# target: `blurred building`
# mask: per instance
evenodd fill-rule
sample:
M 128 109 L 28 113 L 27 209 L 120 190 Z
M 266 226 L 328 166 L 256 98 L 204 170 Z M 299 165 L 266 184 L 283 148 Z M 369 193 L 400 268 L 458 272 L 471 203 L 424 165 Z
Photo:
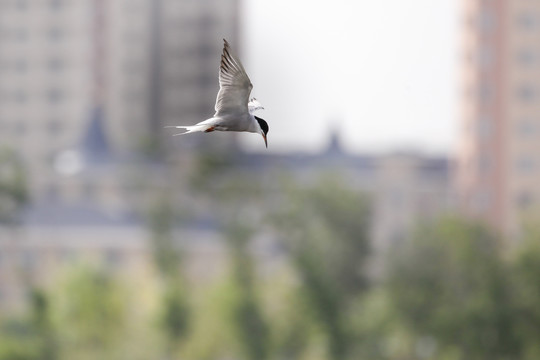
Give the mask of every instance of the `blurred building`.
M 462 131 L 457 163 L 457 182 L 461 205 L 466 214 L 482 219 L 495 228 L 510 236 L 519 236 L 521 223 L 525 214 L 540 204 L 540 117 L 540 3 L 536 1 L 516 1 L 496 0 L 490 1 L 462 1 L 464 11 L 463 32 L 463 70 Z
M 239 166 L 243 170 L 242 177 L 255 178 L 269 191 L 286 176 L 292 176 L 299 184 L 314 185 L 327 175 L 343 181 L 344 185 L 367 194 L 372 203 L 373 213 L 371 235 L 373 250 L 380 255 L 384 255 L 388 249 L 404 240 L 415 226 L 434 220 L 455 210 L 455 202 L 452 188 L 450 159 L 440 156 L 429 156 L 416 152 L 396 152 L 378 155 L 362 154 L 350 154 L 342 148 L 338 134 L 334 132 L 325 151 L 313 154 L 303 153 L 268 154 L 245 154 L 238 156 Z
M 119 277 L 138 288 L 143 288 L 154 282 L 157 276 L 153 260 L 153 251 L 148 240 L 151 235 L 141 223 L 129 218 L 118 218 L 90 206 L 79 205 L 55 208 L 52 214 L 45 208 L 34 209 L 26 218 L 24 227 L 15 231 L 0 227 L 0 314 L 4 311 L 20 310 L 25 305 L 24 301 L 32 287 L 48 290 L 60 284 L 71 270 L 83 266 L 104 270 Z M 185 256 L 183 267 L 190 279 L 202 280 L 215 278 L 221 274 L 227 263 L 227 253 L 218 233 L 212 229 L 197 227 L 189 227 L 174 234 L 182 251 Z
M 380 155 L 352 155 L 342 149 L 338 136 L 334 132 L 326 149 L 319 153 L 234 153 L 234 160 L 220 176 L 219 181 L 225 181 L 229 175 L 234 183 L 240 180 L 262 184 L 269 198 L 283 199 L 282 179 L 292 179 L 303 186 L 315 185 L 327 176 L 339 179 L 348 187 L 366 193 L 372 201 L 373 211 L 371 238 L 376 257 L 373 270 L 377 271 L 387 250 L 400 243 L 416 225 L 433 220 L 454 209 L 449 160 L 443 157 L 426 156 L 413 152 L 399 152 Z M 149 240 L 152 236 L 141 217 L 129 212 L 109 211 L 115 207 L 99 205 L 88 196 L 87 201 L 76 203 L 41 202 L 30 207 L 23 214 L 23 227 L 19 229 L 0 228 L 0 309 L 16 306 L 23 297 L 28 285 L 48 287 L 69 264 L 79 262 L 100 265 L 116 273 L 143 281 L 153 275 L 152 250 Z M 190 199 L 185 206 L 194 213 L 178 228 L 174 237 L 177 244 L 185 253 L 188 275 L 197 281 L 214 278 L 223 273 L 227 260 L 223 231 L 219 226 L 214 204 L 198 204 L 196 199 Z M 283 251 L 270 234 L 263 233 L 255 240 L 253 249 L 261 266 L 271 267 L 282 259 Z M 104 184 L 117 167 L 111 162 L 98 164 L 91 172 L 82 171 L 81 176 L 91 183 L 93 177 L 99 176 Z M 172 179 L 166 168 L 155 167 L 146 169 L 158 178 Z M 113 199 L 116 191 L 113 186 L 108 200 Z M 177 193 L 183 193 L 179 187 Z
M 36 199 L 51 195 L 63 197 L 64 189 L 62 177 L 75 174 L 84 163 L 75 155 L 89 130 L 96 126 L 104 128 L 108 154 L 124 155 L 135 150 L 153 151 L 157 148 L 167 148 L 166 139 L 171 139 L 162 127 L 167 124 L 190 123 L 211 117 L 218 87 L 217 74 L 223 37 L 227 37 L 233 44 L 238 43 L 238 0 L 211 1 L 141 0 L 83 0 L 79 1 L 57 0 L 36 1 L 24 0 L 1 0 L 0 5 L 0 144 L 14 149 L 22 158 L 27 168 L 32 197 Z M 234 146 L 234 136 L 213 142 L 214 146 Z M 191 139 L 180 146 L 188 146 L 182 154 L 188 157 Z M 80 186 L 82 199 L 85 185 Z M 76 196 L 72 188 L 70 197 Z
M 91 108 L 92 76 L 90 70 L 91 39 L 89 30 L 90 24 L 89 16 L 91 2 L 87 1 L 72 2 L 66 1 L 20 1 L 0 1 L 0 144 L 14 149 L 22 158 L 28 173 L 33 194 L 45 193 L 52 185 L 53 162 L 57 153 L 73 145 L 80 135 Z
M 354 155 L 343 151 L 337 134 L 332 135 L 327 149 L 320 153 L 253 154 L 238 151 L 235 134 L 196 135 L 176 141 L 162 127 L 167 124 L 194 123 L 211 116 L 218 88 L 217 73 L 223 37 L 238 45 L 238 0 L 179 1 L 175 0 L 43 0 L 0 0 L 0 144 L 15 149 L 27 168 L 32 201 L 23 214 L 20 228 L 0 227 L 0 307 L 19 303 L 29 285 L 47 286 L 57 273 L 74 261 L 98 263 L 135 278 L 148 276 L 151 271 L 152 250 L 148 241 L 150 234 L 141 214 L 153 203 L 152 189 L 175 188 L 174 200 L 188 206 L 196 214 L 177 237 L 192 255 L 188 257 L 196 277 L 221 269 L 225 257 L 220 229 L 210 222 L 200 221 L 196 215 L 216 217 L 214 204 L 197 204 L 180 177 L 189 176 L 190 168 L 185 166 L 164 166 L 151 155 L 142 162 L 139 153 L 156 154 L 170 153 L 167 164 L 189 163 L 194 153 L 213 160 L 221 154 L 233 154 L 232 178 L 243 176 L 254 179 L 271 191 L 283 176 L 291 176 L 301 184 L 308 184 L 328 174 L 342 178 L 348 186 L 368 193 L 374 202 L 373 239 L 376 250 L 384 251 L 405 237 L 408 231 L 418 222 L 438 216 L 452 208 L 448 160 L 414 153 L 397 153 L 382 155 Z M 263 257 L 276 252 L 269 239 L 270 246 L 258 248 Z
M 149 235 L 139 213 L 146 211 L 138 206 L 148 198 L 145 185 L 160 187 L 167 174 L 152 155 L 141 165 L 140 153 L 159 155 L 171 153 L 181 161 L 191 158 L 197 141 L 207 141 L 203 138 L 188 138 L 182 142 L 175 141 L 162 126 L 169 124 L 189 124 L 211 117 L 218 88 L 217 76 L 223 37 L 238 45 L 238 0 L 181 1 L 175 0 L 42 0 L 0 0 L 0 146 L 13 149 L 22 160 L 27 173 L 31 202 L 22 215 L 20 228 L 0 227 L 0 306 L 20 303 L 27 285 L 47 285 L 58 271 L 73 257 L 83 259 L 89 257 L 99 262 L 117 263 L 118 268 L 131 271 L 134 266 L 145 270 L 150 264 L 151 251 L 147 243 Z M 215 136 L 210 148 L 235 147 L 236 138 Z M 205 238 L 204 230 L 195 229 L 197 239 Z

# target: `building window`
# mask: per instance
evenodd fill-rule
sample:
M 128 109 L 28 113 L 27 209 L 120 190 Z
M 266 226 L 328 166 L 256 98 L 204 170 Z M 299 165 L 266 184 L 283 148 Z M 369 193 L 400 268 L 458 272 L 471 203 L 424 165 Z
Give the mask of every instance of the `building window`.
M 0 105 L 3 102 L 8 102 L 9 100 L 9 93 L 6 91 L 1 91 L 0 89 Z
M 28 8 L 28 4 L 27 0 L 16 0 L 15 4 L 17 9 L 23 11 L 27 9 Z
M 491 162 L 489 157 L 485 156 L 481 156 L 478 161 L 478 166 L 480 174 L 481 173 L 486 173 L 490 170 L 491 166 Z
M 492 11 L 485 9 L 484 10 L 480 12 L 478 19 L 478 25 L 481 31 L 488 32 L 493 30 L 495 25 L 495 17 Z
M 21 120 L 19 120 L 15 125 L 15 134 L 21 136 L 25 135 L 26 133 L 26 124 Z
M 534 201 L 534 196 L 529 192 L 523 192 L 516 197 L 516 202 L 519 208 L 523 210 L 527 210 L 528 209 L 533 205 Z
M 50 0 L 49 2 L 49 6 L 51 10 L 53 10 L 57 11 L 61 9 L 65 4 L 64 5 L 64 0 Z
M 533 49 L 529 48 L 525 49 L 522 49 L 522 50 L 518 52 L 517 57 L 518 62 L 522 65 L 532 65 L 538 63 L 538 52 Z
M 48 36 L 51 41 L 56 42 L 61 40 L 64 34 L 64 33 L 60 28 L 54 27 L 55 28 L 50 28 L 48 32 Z
M 202 45 L 196 47 L 194 51 L 201 60 L 209 59 L 213 58 L 213 56 L 215 53 L 215 48 L 213 47 L 209 44 L 200 44 Z
M 471 200 L 473 208 L 477 211 L 482 211 L 486 209 L 490 206 L 491 202 L 491 198 L 490 193 L 488 190 L 480 190 Z
M 28 32 L 27 30 L 23 28 L 19 28 L 14 31 L 14 38 L 16 41 L 23 42 L 27 40 L 28 36 Z
M 131 1 L 126 1 L 124 4 L 124 9 L 126 13 L 136 14 L 141 12 L 143 9 L 143 4 L 139 1 L 133 0 L 129 0 Z
M 49 103 L 53 104 L 61 102 L 63 98 L 63 93 L 61 90 L 57 89 L 49 89 L 46 94 L 47 99 Z
M 479 98 L 482 103 L 487 103 L 491 101 L 493 97 L 493 87 L 488 84 L 484 82 L 482 83 L 481 83 L 478 89 L 478 94 Z
M 538 129 L 538 125 L 534 120 L 530 119 L 524 119 L 519 122 L 517 126 L 517 130 L 518 134 L 524 137 L 530 137 L 536 134 Z
M 490 117 L 486 116 L 481 116 L 478 120 L 477 129 L 478 135 L 482 138 L 486 138 L 490 136 L 492 132 L 492 120 Z
M 62 131 L 62 124 L 60 120 L 54 119 L 52 120 L 50 120 L 47 124 L 47 130 L 49 134 L 50 135 L 54 137 L 59 135 Z
M 479 48 L 478 54 L 478 58 L 477 60 L 479 65 L 483 67 L 488 67 L 492 65 L 494 60 L 492 48 L 485 46 Z
M 129 60 L 124 61 L 123 68 L 124 66 L 124 71 L 127 73 L 142 73 L 145 68 L 145 64 L 143 61 L 131 59 L 127 59 Z
M 22 104 L 26 103 L 27 101 L 27 94 L 23 90 L 19 90 L 15 92 L 13 96 L 15 101 L 16 102 Z
M 520 28 L 524 30 L 533 30 L 537 27 L 538 21 L 537 17 L 534 14 L 526 12 L 521 14 L 517 17 L 517 23 Z
M 124 100 L 129 103 L 141 103 L 145 100 L 144 93 L 143 91 L 137 89 L 134 89 L 130 90 L 126 90 L 124 94 Z
M 532 172 L 535 168 L 536 166 L 535 162 L 532 157 L 527 155 L 524 155 L 517 159 L 517 161 L 516 166 L 519 171 L 524 173 L 528 173 Z
M 519 86 L 516 92 L 517 92 L 517 96 L 521 101 L 525 102 L 529 102 L 533 101 L 536 97 L 536 91 L 533 85 L 528 84 L 524 84 L 524 85 Z
M 201 32 L 211 30 L 215 27 L 217 23 L 217 19 L 214 17 L 206 13 L 206 14 L 201 16 L 201 17 L 197 22 L 197 24 L 199 32 Z
M 215 86 L 217 89 L 218 83 L 215 76 L 211 76 L 211 74 L 201 74 L 200 76 L 199 83 L 201 86 L 206 88 L 207 87 Z
M 124 33 L 122 37 L 122 41 L 126 44 L 131 45 L 136 45 L 142 43 L 140 42 L 144 40 L 144 33 L 143 35 L 140 31 L 134 30 L 129 30 Z
M 57 72 L 62 71 L 65 65 L 63 61 L 61 59 L 57 58 L 52 58 L 48 60 L 47 65 L 48 70 L 52 72 Z
M 10 38 L 10 29 L 8 26 L 4 25 L 5 26 L 0 26 L 0 39 L 2 40 L 6 40 Z
M 14 67 L 16 71 L 17 72 L 23 74 L 21 73 L 26 73 L 26 72 L 28 68 L 27 61 L 23 59 L 19 59 L 15 61 Z

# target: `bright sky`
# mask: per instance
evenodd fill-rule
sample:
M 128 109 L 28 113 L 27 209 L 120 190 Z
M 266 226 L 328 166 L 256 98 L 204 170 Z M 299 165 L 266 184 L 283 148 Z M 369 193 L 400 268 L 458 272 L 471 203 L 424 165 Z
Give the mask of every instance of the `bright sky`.
M 445 153 L 453 150 L 457 130 L 458 0 L 245 0 L 243 6 L 242 60 L 254 85 L 253 94 L 266 108 L 258 114 L 270 124 L 269 148 L 275 151 L 295 149 L 317 150 L 326 145 L 329 129 L 338 128 L 349 151 L 382 151 L 411 148 L 428 152 Z M 245 137 L 247 147 L 260 148 L 260 139 L 256 137 Z

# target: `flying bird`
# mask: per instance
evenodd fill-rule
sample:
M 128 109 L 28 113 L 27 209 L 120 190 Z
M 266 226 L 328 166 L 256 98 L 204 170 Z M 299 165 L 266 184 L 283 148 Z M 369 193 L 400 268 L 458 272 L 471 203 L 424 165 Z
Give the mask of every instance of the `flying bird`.
M 250 94 L 253 86 L 240 61 L 232 54 L 229 43 L 224 39 L 224 43 L 219 72 L 219 81 L 220 89 L 217 95 L 215 107 L 215 113 L 213 117 L 191 126 L 170 126 L 170 127 L 187 130 L 185 132 L 175 135 L 182 135 L 195 132 L 203 132 L 224 131 L 247 132 L 257 133 L 261 134 L 267 148 L 267 135 L 269 128 L 267 122 L 261 118 L 254 115 L 254 112 L 263 108 L 261 104 L 255 98 L 249 99 Z

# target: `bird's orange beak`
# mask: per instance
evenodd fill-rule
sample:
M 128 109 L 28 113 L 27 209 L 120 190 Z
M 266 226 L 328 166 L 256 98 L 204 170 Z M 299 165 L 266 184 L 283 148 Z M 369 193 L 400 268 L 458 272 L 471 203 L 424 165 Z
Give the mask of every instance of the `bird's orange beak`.
M 267 138 L 265 134 L 261 134 L 264 140 L 266 147 L 267 149 L 268 147 L 267 142 Z

